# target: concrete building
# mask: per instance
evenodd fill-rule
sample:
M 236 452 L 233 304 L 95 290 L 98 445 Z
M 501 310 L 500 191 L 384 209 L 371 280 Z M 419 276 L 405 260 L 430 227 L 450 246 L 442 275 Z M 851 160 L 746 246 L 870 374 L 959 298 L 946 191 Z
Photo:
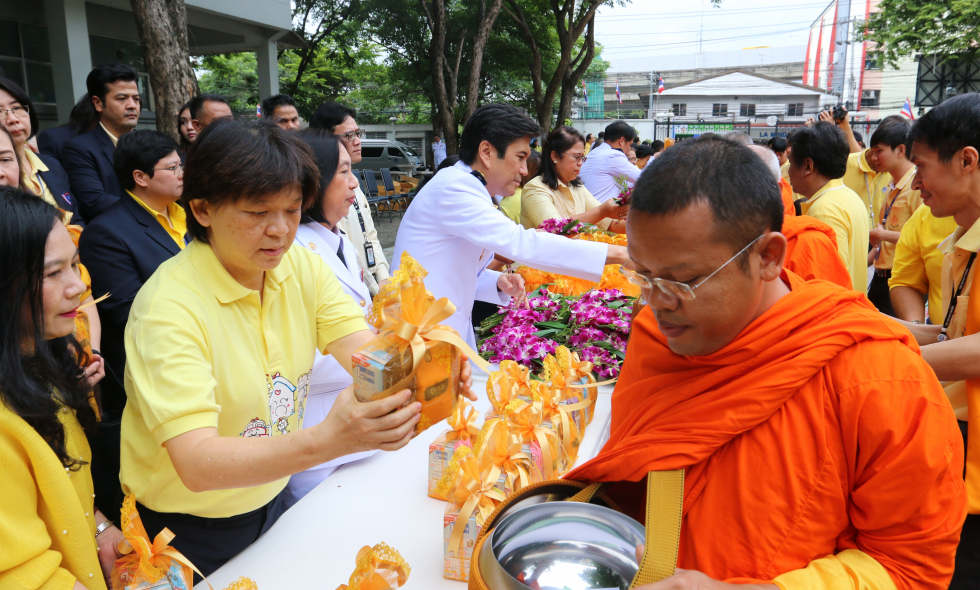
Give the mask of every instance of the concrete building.
M 604 80 L 592 83 L 587 87 L 591 97 L 601 89 L 603 94 L 603 112 L 614 113 L 629 113 L 648 110 L 649 106 L 648 98 L 651 87 L 651 72 L 611 72 L 606 74 Z M 728 72 L 736 69 L 746 72 L 763 75 L 789 82 L 801 83 L 804 65 L 802 61 L 796 62 L 774 63 L 733 67 L 692 67 L 659 71 L 654 74 L 663 78 L 666 90 L 695 80 Z M 623 104 L 618 104 L 615 92 L 618 83 Z M 653 81 L 653 90 L 657 88 L 656 77 Z
M 0 0 L 0 65 L 6 75 L 24 86 L 36 105 L 42 129 L 65 122 L 75 101 L 86 93 L 85 79 L 92 67 L 106 63 L 119 62 L 128 64 L 140 73 L 139 86 L 145 101 L 140 123 L 152 124 L 155 118 L 153 102 L 130 2 L 126 0 L 45 0 L 37 3 Z M 257 55 L 260 97 L 265 97 L 278 93 L 277 49 L 302 47 L 302 41 L 292 30 L 290 0 L 186 0 L 190 55 L 203 55 L 232 52 L 254 51 Z

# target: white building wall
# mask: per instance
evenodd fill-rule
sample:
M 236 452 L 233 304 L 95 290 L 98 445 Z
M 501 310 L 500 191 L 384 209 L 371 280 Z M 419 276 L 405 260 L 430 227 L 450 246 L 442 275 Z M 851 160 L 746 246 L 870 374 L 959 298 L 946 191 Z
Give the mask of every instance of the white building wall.
M 887 116 L 899 114 L 906 99 L 909 99 L 910 103 L 914 104 L 915 98 L 918 61 L 911 57 L 899 62 L 897 70 L 888 66 L 881 72 L 881 94 L 878 115 L 882 118 Z

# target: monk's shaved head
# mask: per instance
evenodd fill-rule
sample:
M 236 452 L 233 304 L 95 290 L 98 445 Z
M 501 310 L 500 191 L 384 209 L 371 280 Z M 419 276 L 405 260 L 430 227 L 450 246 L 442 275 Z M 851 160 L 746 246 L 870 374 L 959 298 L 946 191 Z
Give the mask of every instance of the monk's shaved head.
M 729 131 L 721 135 L 722 138 L 747 146 L 752 146 L 754 143 L 749 135 L 741 131 L 732 130 L 734 131 Z
M 649 164 L 633 190 L 630 210 L 654 216 L 663 216 L 679 213 L 697 203 L 706 202 L 712 211 L 719 231 L 712 233 L 717 239 L 729 243 L 735 254 L 756 237 L 768 231 L 777 232 L 781 230 L 784 212 L 778 181 L 760 158 L 747 147 L 716 135 L 682 141 L 664 152 Z
M 771 149 L 754 144 L 747 147 L 757 154 L 769 168 L 778 184 L 778 182 L 781 177 L 781 170 L 778 158 Z

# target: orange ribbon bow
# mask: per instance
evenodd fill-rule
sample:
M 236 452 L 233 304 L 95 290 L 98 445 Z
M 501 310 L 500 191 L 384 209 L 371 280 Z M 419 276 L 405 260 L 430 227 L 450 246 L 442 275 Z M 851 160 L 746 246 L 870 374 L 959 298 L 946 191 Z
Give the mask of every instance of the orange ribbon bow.
M 446 441 L 456 440 L 474 442 L 479 434 L 480 430 L 476 425 L 478 418 L 478 413 L 472 405 L 461 396 L 460 396 L 453 413 L 447 421 L 451 429 L 446 435 Z
M 496 506 L 495 502 L 501 502 L 506 498 L 498 491 L 494 487 L 499 477 L 499 469 L 493 467 L 485 474 L 481 474 L 479 462 L 471 455 L 460 462 L 459 481 L 453 495 L 453 500 L 460 509 L 447 545 L 448 555 L 453 557 L 460 556 L 460 545 L 467 523 L 476 511 L 477 526 L 481 526 L 492 513 Z
M 518 433 L 510 431 L 508 423 L 502 419 L 493 419 L 485 435 L 478 456 L 481 468 L 485 474 L 485 478 L 497 481 L 500 473 L 504 473 L 506 477 L 506 486 L 513 492 L 528 486 L 531 482 L 529 475 L 533 460 L 527 453 L 523 452 L 523 441 Z M 496 468 L 495 472 L 491 471 Z
M 394 590 L 402 586 L 407 582 L 411 569 L 397 551 L 383 543 L 379 543 L 373 547 L 365 546 L 360 549 L 356 558 L 356 567 L 347 584 L 340 585 L 337 590 Z
M 511 402 L 507 409 L 507 418 L 515 431 L 520 434 L 523 442 L 530 442 L 536 439 L 541 448 L 544 471 L 543 475 L 545 479 L 551 479 L 555 477 L 555 464 L 558 458 L 553 456 L 548 436 L 554 439 L 556 448 L 560 450 L 560 444 L 557 434 L 550 428 L 544 428 L 543 423 L 544 419 L 542 402 L 536 401 L 529 404 L 522 401 Z

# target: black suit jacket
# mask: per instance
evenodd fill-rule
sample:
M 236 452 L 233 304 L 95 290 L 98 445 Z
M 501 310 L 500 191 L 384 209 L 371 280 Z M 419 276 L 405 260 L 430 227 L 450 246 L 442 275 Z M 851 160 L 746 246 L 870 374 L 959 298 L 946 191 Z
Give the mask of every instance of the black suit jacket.
M 68 177 L 60 162 L 56 159 L 46 154 L 38 154 L 39 159 L 48 167 L 48 172 L 40 172 L 41 178 L 51 192 L 58 207 L 66 211 L 72 212 L 71 224 L 84 226 L 85 224 L 78 210 L 77 201 L 72 194 Z
M 115 147 L 111 139 L 100 124 L 90 131 L 79 135 L 66 142 L 62 150 L 62 162 L 69 178 L 73 195 L 77 197 L 80 212 L 85 221 L 89 222 L 113 205 L 124 193 L 113 169 L 113 156 Z
M 74 137 L 74 133 L 70 125 L 64 125 L 44 130 L 37 134 L 37 143 L 40 153 L 61 160 L 62 154 L 62 148 L 67 141 Z
M 128 194 L 124 194 L 118 201 L 87 226 L 80 237 L 80 258 L 91 275 L 93 296 L 97 298 L 108 292 L 112 296 L 97 304 L 102 327 L 102 353 L 107 365 L 107 374 L 101 385 L 102 403 L 109 420 L 118 419 L 126 402 L 126 397 L 123 383 L 126 358 L 124 343 L 124 332 L 133 300 L 142 286 L 163 262 L 180 252 L 180 248 L 154 217 Z

